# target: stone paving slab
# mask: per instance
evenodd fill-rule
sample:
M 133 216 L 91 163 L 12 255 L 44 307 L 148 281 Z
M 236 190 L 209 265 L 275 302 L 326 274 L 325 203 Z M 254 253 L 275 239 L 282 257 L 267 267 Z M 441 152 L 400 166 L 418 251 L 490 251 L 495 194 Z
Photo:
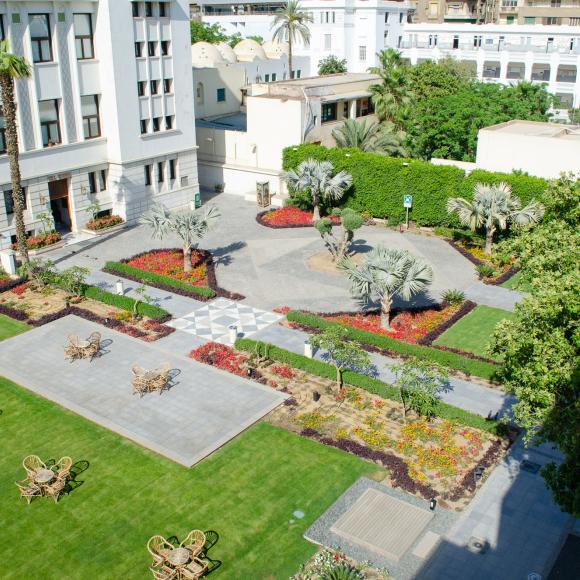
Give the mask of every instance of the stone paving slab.
M 162 341 L 147 343 L 74 316 L 68 316 L 0 343 L 0 375 L 46 398 L 181 464 L 191 466 L 220 447 L 283 402 L 287 396 L 272 389 L 196 362 L 162 345 Z M 141 398 L 131 393 L 131 368 L 135 363 L 149 370 L 166 362 L 178 372 L 173 386 L 162 394 L 150 393 Z M 72 363 L 65 361 L 63 348 L 70 333 L 86 338 L 94 331 L 100 332 L 104 341 L 110 342 L 105 348 L 105 353 L 94 361 L 82 360 Z

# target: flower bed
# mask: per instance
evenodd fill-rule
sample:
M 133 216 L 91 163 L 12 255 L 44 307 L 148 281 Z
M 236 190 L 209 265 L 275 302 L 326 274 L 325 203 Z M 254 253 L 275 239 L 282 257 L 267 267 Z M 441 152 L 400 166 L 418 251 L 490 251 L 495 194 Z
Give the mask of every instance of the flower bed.
M 176 249 L 170 250 L 157 250 L 141 254 L 127 260 L 125 263 L 130 266 L 153 273 L 169 277 L 175 280 L 185 282 L 194 286 L 208 286 L 207 271 L 207 267 L 202 253 L 198 251 L 192 251 L 191 260 L 192 270 L 189 272 L 184 272 L 183 267 L 183 252 Z
M 257 214 L 256 219 L 261 225 L 275 229 L 280 228 L 288 228 L 309 227 L 313 227 L 313 213 L 292 206 L 288 206 L 283 208 L 268 211 Z M 337 216 L 329 216 L 335 224 L 340 223 L 340 218 Z
M 110 215 L 102 217 L 93 219 L 88 222 L 85 227 L 89 230 L 96 231 L 104 230 L 118 225 L 124 223 L 123 217 L 116 215 Z
M 58 232 L 55 231 L 28 237 L 26 241 L 27 248 L 30 250 L 34 250 L 44 248 L 56 244 L 62 240 L 62 235 Z M 17 250 L 18 248 L 16 243 L 12 245 L 12 250 Z
M 228 346 L 214 342 L 210 342 L 193 350 L 189 354 L 190 358 L 202 363 L 219 368 L 226 371 L 239 376 L 246 376 L 246 372 L 243 366 L 248 357 L 238 353 Z

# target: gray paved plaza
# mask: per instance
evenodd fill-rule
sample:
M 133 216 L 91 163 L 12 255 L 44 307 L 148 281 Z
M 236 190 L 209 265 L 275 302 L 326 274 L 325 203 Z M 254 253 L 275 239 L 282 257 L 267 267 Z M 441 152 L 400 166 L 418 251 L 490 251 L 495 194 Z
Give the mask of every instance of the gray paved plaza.
M 287 396 L 272 389 L 196 362 L 173 350 L 168 342 L 168 349 L 161 343 L 147 343 L 74 316 L 69 316 L 0 343 L 0 374 L 22 386 L 179 463 L 190 466 L 214 451 L 283 402 Z M 172 387 L 162 394 L 150 393 L 141 398 L 131 393 L 131 367 L 136 363 L 146 369 L 154 368 L 166 362 L 177 372 Z M 105 353 L 91 362 L 83 360 L 72 363 L 65 361 L 63 348 L 70 333 L 85 338 L 94 331 L 101 332 L 105 345 Z

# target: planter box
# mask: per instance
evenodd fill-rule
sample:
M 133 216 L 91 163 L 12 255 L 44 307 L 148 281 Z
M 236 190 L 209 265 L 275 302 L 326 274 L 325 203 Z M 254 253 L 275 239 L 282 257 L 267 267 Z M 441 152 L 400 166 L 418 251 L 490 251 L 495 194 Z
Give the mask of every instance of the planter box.
M 128 225 L 124 222 L 119 224 L 106 228 L 98 230 L 93 230 L 86 228 L 81 229 L 82 232 L 98 236 L 106 235 L 107 234 L 117 232 L 123 229 Z
M 40 248 L 36 249 L 30 249 L 28 252 L 29 256 L 32 257 L 38 256 L 48 252 L 52 250 L 59 249 L 65 246 L 65 240 L 61 240 L 54 244 Z

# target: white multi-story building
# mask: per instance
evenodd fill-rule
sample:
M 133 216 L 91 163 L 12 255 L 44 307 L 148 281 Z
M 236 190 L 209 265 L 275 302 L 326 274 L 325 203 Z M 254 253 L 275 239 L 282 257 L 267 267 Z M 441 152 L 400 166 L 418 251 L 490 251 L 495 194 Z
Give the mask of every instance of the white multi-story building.
M 308 47 L 298 40 L 294 49 L 296 54 L 307 55 L 311 58 L 310 67 L 312 71 L 317 71 L 319 61 L 332 54 L 342 59 L 347 59 L 348 72 L 366 72 L 368 68 L 376 64 L 376 53 L 385 48 L 400 46 L 403 38 L 403 29 L 408 19 L 410 4 L 404 0 L 301 0 L 300 4 L 303 11 L 311 14 L 313 21 L 309 26 L 311 34 L 311 40 Z M 198 0 L 196 5 L 203 21 L 209 24 L 219 24 L 230 35 L 238 32 L 245 36 L 260 36 L 266 40 L 270 40 L 273 32 L 271 26 L 277 12 L 284 6 L 285 2 L 267 2 L 263 0 L 255 0 L 239 5 L 218 0 Z
M 413 64 L 426 60 L 437 60 L 443 57 L 450 56 L 470 64 L 477 79 L 506 84 L 525 80 L 546 84 L 549 92 L 558 96 L 564 107 L 580 107 L 580 80 L 578 74 L 580 67 L 580 28 L 575 26 L 520 25 L 481 25 L 454 23 L 434 24 L 408 24 L 405 29 L 403 42 L 401 48 L 403 55 Z
M 89 218 L 87 207 L 97 200 L 103 210 L 118 214 L 130 222 L 156 201 L 172 208 L 186 205 L 199 191 L 197 171 L 189 29 L 189 8 L 187 0 L 148 1 L 104 0 L 16 1 L 0 2 L 0 32 L 8 39 L 12 52 L 25 57 L 32 67 L 32 77 L 16 82 L 17 114 L 21 169 L 26 202 L 25 221 L 29 233 L 41 229 L 40 213 L 52 213 L 56 227 L 64 231 L 79 231 Z M 8 158 L 4 154 L 0 159 L 0 247 L 7 247 L 15 233 Z M 0 145 L 4 146 L 3 133 L 0 129 Z

